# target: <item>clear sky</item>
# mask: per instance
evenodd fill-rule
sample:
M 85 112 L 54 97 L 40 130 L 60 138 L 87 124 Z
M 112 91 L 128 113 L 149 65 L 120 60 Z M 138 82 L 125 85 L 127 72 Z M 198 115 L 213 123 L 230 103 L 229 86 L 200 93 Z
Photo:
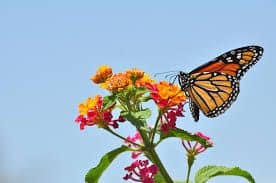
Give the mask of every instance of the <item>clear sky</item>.
M 140 68 L 151 74 L 171 70 L 182 70 L 187 72 L 226 51 L 243 46 L 254 44 L 264 46 L 264 55 L 260 62 L 248 72 L 241 82 L 241 92 L 237 101 L 225 114 L 215 119 L 209 119 L 201 115 L 199 123 L 194 123 L 187 107 L 186 117 L 178 122 L 178 126 L 187 130 L 203 132 L 212 137 L 216 146 L 197 158 L 194 170 L 206 164 L 233 166 L 237 165 L 251 172 L 258 183 L 275 183 L 276 146 L 275 141 L 276 120 L 274 115 L 275 107 L 275 86 L 276 14 L 276 2 L 271 0 L 229 1 L 150 1 L 58 1 L 54 0 L 42 1 L 31 1 L 1 0 L 0 5 L 0 121 L 0 183 L 27 183 L 31 182 L 48 183 L 75 183 L 82 182 L 86 171 L 97 164 L 102 154 L 120 145 L 121 141 L 97 128 L 91 128 L 81 131 L 73 121 L 77 113 L 77 105 L 89 96 L 106 93 L 91 83 L 89 79 L 99 65 L 107 64 L 113 67 L 115 72 L 135 67 Z M 186 164 L 183 150 L 178 140 L 169 140 L 157 150 L 173 178 L 182 180 L 185 176 Z M 121 178 L 124 174 L 123 168 L 131 163 L 127 153 L 119 157 L 101 179 L 102 183 L 124 182 Z M 225 178 L 216 178 L 209 182 L 220 183 L 247 182 L 239 178 Z M 122 125 L 121 133 L 126 136 L 134 131 L 127 125 Z

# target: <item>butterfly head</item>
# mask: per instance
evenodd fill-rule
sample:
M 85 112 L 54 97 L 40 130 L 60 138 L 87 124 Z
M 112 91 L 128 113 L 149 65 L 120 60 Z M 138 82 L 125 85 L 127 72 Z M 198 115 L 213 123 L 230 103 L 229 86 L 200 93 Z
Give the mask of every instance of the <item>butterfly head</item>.
M 178 75 L 178 79 L 179 85 L 180 85 L 182 90 L 185 90 L 188 86 L 189 88 L 190 82 L 190 75 L 187 73 L 180 71 Z

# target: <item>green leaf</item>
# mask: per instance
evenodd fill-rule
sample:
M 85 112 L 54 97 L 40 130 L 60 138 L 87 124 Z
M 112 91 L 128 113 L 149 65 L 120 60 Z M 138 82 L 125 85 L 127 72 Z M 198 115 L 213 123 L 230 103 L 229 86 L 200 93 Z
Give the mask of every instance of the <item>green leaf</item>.
M 149 109 L 146 109 L 133 113 L 134 117 L 141 120 L 145 120 L 149 118 L 151 115 L 151 110 Z
M 174 183 L 186 183 L 186 181 L 174 181 Z M 188 183 L 192 183 L 190 180 Z
M 116 103 L 117 96 L 114 94 L 110 96 L 105 96 L 103 99 L 103 109 L 106 109 L 110 107 Z
M 137 97 L 138 96 L 141 96 L 149 91 L 145 88 L 141 87 L 139 88 L 137 88 L 135 93 Z
M 206 166 L 202 168 L 196 173 L 195 179 L 195 183 L 204 183 L 208 181 L 210 179 L 216 176 L 229 175 L 242 177 L 246 179 L 251 183 L 255 183 L 255 181 L 254 179 L 249 172 L 246 171 L 241 169 L 238 167 L 229 168 L 224 166 Z
M 152 99 L 151 96 L 141 96 L 140 98 L 139 96 L 139 101 L 144 102 L 146 102 Z
M 165 133 L 161 132 L 160 141 L 164 141 L 162 140 L 173 137 L 180 138 L 184 140 L 195 141 L 199 142 L 202 145 L 206 148 L 209 147 L 211 147 L 211 144 L 206 140 L 198 136 L 184 130 L 177 128 L 176 129 L 172 129 L 167 133 Z
M 126 146 L 122 146 L 109 152 L 102 157 L 98 165 L 95 167 L 89 170 L 85 177 L 85 182 L 88 183 L 98 183 L 99 180 L 104 171 L 105 171 L 116 157 L 120 154 L 124 152 L 129 150 L 130 149 Z
M 150 117 L 151 113 L 151 110 L 150 109 L 146 109 L 141 111 L 135 112 L 131 112 L 125 111 L 121 112 L 121 115 L 126 119 L 136 126 L 140 128 L 141 127 L 143 127 L 146 123 L 146 119 Z

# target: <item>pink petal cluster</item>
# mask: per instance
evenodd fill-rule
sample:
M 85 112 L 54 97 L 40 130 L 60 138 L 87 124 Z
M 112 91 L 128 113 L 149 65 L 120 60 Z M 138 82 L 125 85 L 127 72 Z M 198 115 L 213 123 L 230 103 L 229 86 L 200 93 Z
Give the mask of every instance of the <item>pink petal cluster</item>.
M 136 182 L 149 183 L 154 183 L 154 175 L 157 174 L 158 170 L 158 168 L 157 166 L 153 164 L 149 165 L 149 161 L 147 160 L 135 160 L 131 165 L 125 168 L 126 172 L 127 171 L 129 172 L 122 178 L 125 180 L 131 180 Z
M 128 147 L 129 147 L 135 150 L 136 151 L 132 151 L 131 156 L 132 159 L 136 159 L 138 156 L 142 154 L 142 153 L 139 149 L 139 147 L 129 142 L 137 143 L 142 144 L 143 144 L 143 141 L 141 136 L 139 132 L 136 132 L 133 136 L 129 136 L 125 139 L 127 139 L 124 143 L 128 145 Z
M 162 114 L 160 121 L 161 121 L 161 131 L 165 133 L 166 133 L 171 129 L 177 128 L 176 127 L 176 123 L 177 117 L 182 117 L 184 116 L 183 111 L 184 113 L 184 107 L 183 109 L 184 103 L 181 103 L 176 106 L 171 107 L 166 111 Z
M 205 151 L 207 148 L 206 149 L 203 145 L 199 144 L 201 143 L 195 142 L 193 145 L 191 141 L 184 141 L 183 139 L 182 144 L 183 146 L 188 153 L 192 153 L 192 154 L 196 155 Z M 205 135 L 201 132 L 198 132 L 194 134 L 197 135 L 197 136 L 202 138 L 206 140 L 211 147 L 214 143 L 210 140 L 211 138 Z

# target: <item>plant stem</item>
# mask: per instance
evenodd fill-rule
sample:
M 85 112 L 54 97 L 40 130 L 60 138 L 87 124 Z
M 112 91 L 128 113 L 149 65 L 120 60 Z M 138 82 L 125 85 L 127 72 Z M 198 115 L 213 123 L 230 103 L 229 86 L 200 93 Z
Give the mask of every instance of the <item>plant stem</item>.
M 153 145 L 156 131 L 157 129 L 158 124 L 162 114 L 160 110 L 158 111 L 158 115 L 153 129 L 151 138 L 150 143 L 152 145 Z
M 189 183 L 190 172 L 191 170 L 191 166 L 188 166 L 188 170 L 186 179 L 186 183 Z
M 154 149 L 150 149 L 149 151 L 148 149 L 149 156 L 150 154 L 151 159 L 155 165 L 156 164 L 158 166 L 159 170 L 166 182 L 167 183 L 173 183 L 173 181 L 169 175 L 167 171 L 163 165 L 159 157 Z
M 144 145 L 145 143 L 145 150 L 144 152 L 147 157 L 158 167 L 160 172 L 162 175 L 162 176 L 166 182 L 167 183 L 173 183 L 173 181 L 169 175 L 167 171 L 163 165 L 160 159 L 150 141 L 149 137 L 144 132 L 139 129 L 137 129 L 140 133 L 143 139 Z M 161 116 L 161 113 L 158 114 Z M 158 118 L 160 118 L 159 116 Z
M 192 165 L 193 165 L 195 158 L 193 154 L 188 154 L 187 157 L 188 157 L 187 162 L 188 166 L 188 170 L 186 179 L 186 183 L 189 183 L 190 174 Z
M 115 132 L 108 127 L 105 127 L 107 128 L 103 128 L 106 130 L 117 137 L 125 141 L 127 141 L 127 142 L 132 144 L 141 148 L 144 147 L 142 145 L 138 144 L 127 139 Z

